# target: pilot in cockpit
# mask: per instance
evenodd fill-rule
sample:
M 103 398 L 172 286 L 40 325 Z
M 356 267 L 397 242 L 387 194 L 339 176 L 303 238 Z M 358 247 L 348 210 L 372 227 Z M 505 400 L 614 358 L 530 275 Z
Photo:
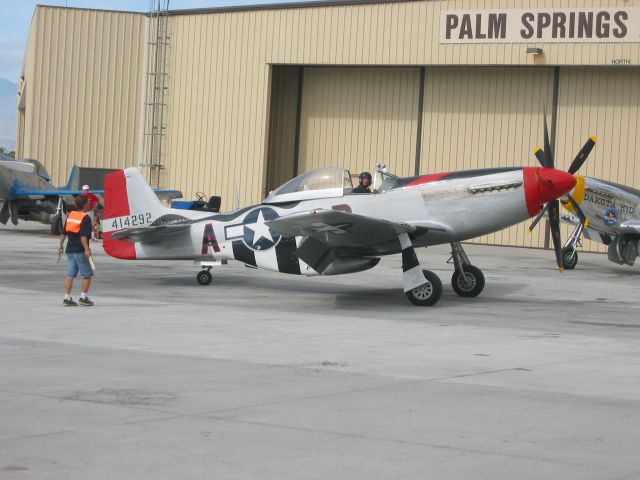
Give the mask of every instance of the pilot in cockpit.
M 357 187 L 353 189 L 353 193 L 359 194 L 366 193 L 372 193 L 371 189 L 370 189 L 372 181 L 372 175 L 368 172 L 364 171 L 359 176 L 359 183 Z

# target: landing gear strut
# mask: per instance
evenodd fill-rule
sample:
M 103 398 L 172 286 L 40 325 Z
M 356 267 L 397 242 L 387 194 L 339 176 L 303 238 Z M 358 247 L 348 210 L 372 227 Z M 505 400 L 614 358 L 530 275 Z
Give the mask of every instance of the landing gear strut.
M 416 255 L 411 241 L 406 233 L 401 233 L 398 237 L 402 250 L 403 283 L 405 294 L 411 303 L 418 306 L 432 306 L 440 299 L 443 290 L 441 281 L 437 275 L 431 271 L 422 269 Z
M 63 234 L 64 212 L 64 201 L 62 195 L 58 199 L 58 205 L 57 203 L 56 213 L 50 217 L 50 229 L 51 235 L 57 236 Z
M 471 264 L 462 246 L 459 242 L 451 243 L 452 252 L 452 256 L 451 260 L 454 264 L 455 270 L 452 276 L 451 283 L 454 291 L 461 297 L 475 297 L 481 293 L 485 285 L 485 279 L 481 270 L 475 266 Z
M 577 247 L 582 247 L 581 236 L 584 230 L 584 226 L 581 222 L 573 231 L 569 238 L 563 247 L 562 252 L 562 260 L 564 268 L 570 270 L 574 269 L 578 262 L 578 258 Z

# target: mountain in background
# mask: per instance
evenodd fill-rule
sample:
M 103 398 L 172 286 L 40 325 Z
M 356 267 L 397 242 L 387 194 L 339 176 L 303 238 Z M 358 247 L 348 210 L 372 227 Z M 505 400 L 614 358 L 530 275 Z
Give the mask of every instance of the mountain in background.
M 8 151 L 12 151 L 16 149 L 16 126 L 17 104 L 17 93 L 18 85 L 6 79 L 0 78 L 0 147 L 4 147 Z

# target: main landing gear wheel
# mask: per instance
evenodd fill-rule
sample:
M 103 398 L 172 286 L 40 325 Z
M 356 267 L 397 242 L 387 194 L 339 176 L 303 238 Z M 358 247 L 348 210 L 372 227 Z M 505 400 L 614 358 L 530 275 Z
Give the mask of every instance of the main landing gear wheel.
M 204 285 L 202 286 L 209 285 L 212 281 L 213 277 L 209 270 L 204 269 L 206 270 L 202 270 L 197 274 L 196 279 L 199 285 Z
M 475 297 L 481 293 L 485 285 L 485 279 L 481 270 L 473 265 L 464 265 L 463 267 L 465 274 L 464 276 L 458 269 L 452 275 L 451 283 L 454 290 L 460 297 Z
M 433 272 L 428 270 L 422 270 L 426 283 L 416 288 L 405 293 L 410 302 L 418 306 L 432 306 L 440 299 L 443 289 L 441 281 L 437 275 Z
M 63 232 L 62 220 L 61 215 L 57 214 L 51 217 L 50 227 L 51 235 L 61 235 Z
M 574 269 L 578 262 L 578 255 L 577 251 L 575 251 L 573 247 L 569 246 L 562 249 L 562 257 L 561 255 L 563 265 L 565 269 L 570 270 Z

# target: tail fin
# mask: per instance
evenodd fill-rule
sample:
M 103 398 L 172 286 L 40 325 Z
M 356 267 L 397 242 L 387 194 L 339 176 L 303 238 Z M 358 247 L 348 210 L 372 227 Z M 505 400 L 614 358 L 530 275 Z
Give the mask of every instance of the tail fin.
M 130 224 L 120 228 L 129 228 L 147 225 L 164 213 L 165 208 L 139 171 L 134 167 L 105 175 L 104 202 L 104 218 L 109 219 L 126 216 L 135 217 L 143 213 L 143 217 L 135 220 L 136 225 Z
M 147 183 L 141 173 L 135 168 L 130 168 L 110 173 L 105 176 L 104 194 L 103 228 L 104 234 L 103 245 L 108 254 L 116 258 L 129 259 L 136 259 L 135 245 L 130 242 L 112 239 L 111 235 L 115 232 L 125 229 L 133 229 L 146 227 L 150 225 L 167 210 Z
M 66 190 L 80 190 L 79 183 L 79 167 L 74 164 L 70 171 L 68 179 L 66 186 Z

